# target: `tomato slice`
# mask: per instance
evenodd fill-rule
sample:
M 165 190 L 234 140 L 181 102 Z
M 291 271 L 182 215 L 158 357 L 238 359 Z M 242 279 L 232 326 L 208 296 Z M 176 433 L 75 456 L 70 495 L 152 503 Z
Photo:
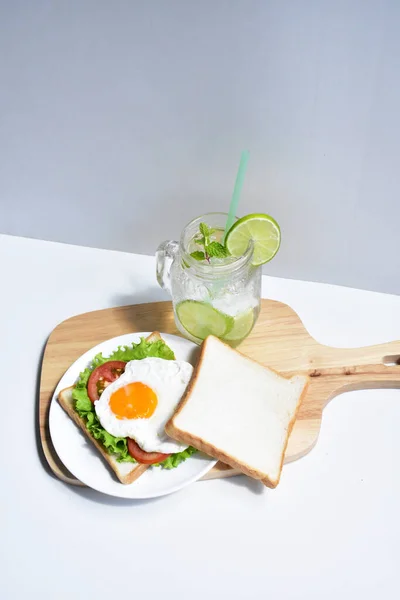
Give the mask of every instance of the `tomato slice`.
M 102 392 L 109 383 L 118 379 L 125 369 L 126 362 L 122 361 L 108 361 L 94 369 L 89 378 L 87 386 L 88 396 L 93 403 L 98 400 Z
M 128 451 L 131 457 L 141 464 L 152 464 L 161 462 L 168 458 L 172 454 L 167 454 L 155 452 L 146 452 L 140 448 L 136 441 L 128 437 L 127 442 Z

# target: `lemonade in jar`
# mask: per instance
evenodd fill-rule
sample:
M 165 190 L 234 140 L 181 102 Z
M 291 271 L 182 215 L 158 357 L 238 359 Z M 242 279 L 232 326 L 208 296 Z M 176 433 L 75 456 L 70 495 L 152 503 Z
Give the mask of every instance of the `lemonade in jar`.
M 229 215 L 224 213 L 208 213 L 193 220 L 183 230 L 180 242 L 168 241 L 161 244 L 157 251 L 157 280 L 162 287 L 171 293 L 176 325 L 182 335 L 197 343 L 201 343 L 208 335 L 213 335 L 235 347 L 250 334 L 259 314 L 261 293 L 261 265 L 270 260 L 277 252 L 280 242 L 280 232 L 278 224 L 272 217 L 262 214 L 252 214 L 240 219 L 235 218 L 231 227 L 226 232 L 226 226 Z

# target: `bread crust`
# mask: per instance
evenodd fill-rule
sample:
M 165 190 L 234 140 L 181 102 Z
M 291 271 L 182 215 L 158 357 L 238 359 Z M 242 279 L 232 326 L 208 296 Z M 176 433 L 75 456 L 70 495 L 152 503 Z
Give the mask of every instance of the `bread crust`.
M 309 380 L 308 376 L 304 375 L 307 381 L 297 404 L 296 409 L 288 426 L 286 440 L 282 454 L 279 472 L 276 480 L 272 480 L 263 473 L 223 451 L 223 450 L 188 432 L 180 429 L 175 425 L 174 420 L 189 400 L 198 380 L 201 369 L 207 349 L 208 340 L 214 336 L 208 336 L 202 345 L 200 357 L 188 386 L 173 416 L 170 418 L 165 427 L 166 433 L 171 437 L 176 440 L 194 447 L 208 455 L 227 464 L 232 467 L 255 479 L 259 480 L 266 486 L 270 488 L 275 488 L 278 484 L 280 480 L 283 463 L 289 437 L 294 425 L 300 405 L 304 398 L 309 385 Z M 259 365 L 260 364 L 234 349 L 220 340 L 217 340 L 233 352 L 239 353 L 247 359 Z M 268 369 L 289 380 L 293 376 L 288 376 L 268 367 Z
M 118 479 L 123 484 L 131 484 L 136 480 L 148 469 L 150 465 L 136 463 L 132 463 L 132 468 L 130 472 L 126 474 L 122 474 L 119 469 L 119 464 L 113 456 L 108 453 L 101 443 L 92 436 L 86 427 L 85 420 L 80 417 L 74 408 L 72 393 L 74 386 L 71 386 L 60 391 L 58 395 L 58 401 L 64 410 L 94 445 L 97 449 L 106 463 L 110 466 Z M 157 341 L 162 339 L 158 332 L 153 332 L 146 340 L 150 342 Z

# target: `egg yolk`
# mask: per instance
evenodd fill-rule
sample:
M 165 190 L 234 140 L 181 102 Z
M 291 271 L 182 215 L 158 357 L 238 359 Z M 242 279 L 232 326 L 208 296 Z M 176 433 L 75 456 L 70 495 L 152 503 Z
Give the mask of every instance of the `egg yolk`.
M 132 382 L 120 388 L 113 393 L 110 398 L 109 404 L 111 411 L 115 414 L 118 419 L 126 419 L 147 418 L 151 417 L 155 410 L 158 402 L 156 393 L 148 386 L 141 382 Z

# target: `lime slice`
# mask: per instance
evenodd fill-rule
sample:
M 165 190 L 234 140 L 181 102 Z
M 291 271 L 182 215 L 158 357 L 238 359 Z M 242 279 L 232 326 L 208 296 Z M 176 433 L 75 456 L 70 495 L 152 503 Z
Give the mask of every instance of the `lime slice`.
M 233 327 L 233 318 L 222 313 L 208 304 L 199 301 L 191 300 L 184 300 L 176 306 L 176 312 L 180 322 L 186 331 L 193 336 L 199 339 L 204 339 L 209 335 L 213 335 L 217 337 L 222 337 Z
M 253 326 L 254 322 L 254 313 L 253 309 L 249 310 L 234 317 L 234 322 L 232 327 L 224 337 L 225 340 L 233 342 L 244 339 L 250 332 Z
M 236 257 L 240 257 L 246 252 L 250 240 L 253 240 L 254 248 L 252 263 L 255 267 L 269 262 L 275 255 L 279 249 L 281 236 L 279 225 L 271 216 L 264 214 L 250 214 L 236 221 L 227 234 L 225 242 L 227 248 L 231 254 Z

